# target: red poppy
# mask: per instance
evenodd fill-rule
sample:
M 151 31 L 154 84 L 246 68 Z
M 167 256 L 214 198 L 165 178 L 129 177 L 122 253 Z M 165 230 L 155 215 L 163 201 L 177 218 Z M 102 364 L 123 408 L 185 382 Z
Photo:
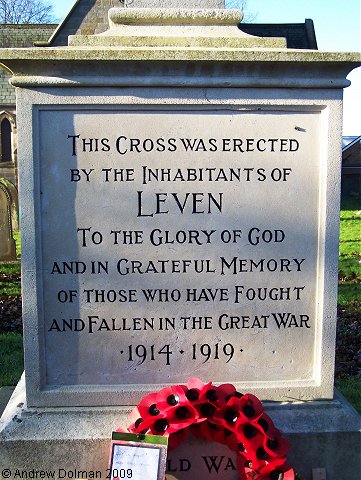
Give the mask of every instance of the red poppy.
M 189 401 L 193 403 L 198 402 L 200 398 L 200 397 L 208 388 L 212 387 L 212 382 L 207 382 L 209 383 L 205 384 L 200 380 L 196 378 L 190 378 L 187 383 L 186 388 L 186 395 Z
M 157 393 L 153 393 L 146 395 L 141 401 L 137 407 L 138 413 L 139 411 L 139 416 L 145 420 L 149 415 L 153 417 L 157 417 L 157 416 L 161 415 L 160 409 L 159 409 L 157 405 L 158 395 Z
M 243 480 L 244 479 L 248 480 L 246 479 L 251 478 L 246 475 L 250 472 L 253 472 L 252 465 L 252 464 L 246 456 L 241 453 L 237 455 L 237 470 L 239 474 L 239 478 Z
M 267 438 L 264 444 L 264 448 L 267 453 L 272 457 L 285 457 L 287 454 L 290 445 L 288 440 L 284 438 L 282 438 L 280 432 L 279 435 L 274 437 L 273 439 L 271 438 Z
M 185 442 L 188 436 L 188 428 L 186 428 L 176 431 L 169 435 L 168 444 L 168 449 L 169 451 L 173 450 L 179 446 L 182 442 Z
M 171 387 L 166 387 L 159 391 L 156 397 L 156 403 L 158 408 L 163 412 L 179 405 L 187 405 L 190 403 L 186 397 L 184 389 L 180 386 L 169 386 Z
M 264 411 L 261 401 L 257 397 L 249 393 L 244 395 L 238 399 L 239 403 L 239 407 L 240 415 L 244 417 L 245 420 L 250 421 L 256 421 L 263 415 Z
M 187 404 L 175 406 L 171 409 L 165 411 L 165 417 L 169 424 L 168 431 L 168 435 L 178 430 L 183 429 L 191 425 L 196 422 L 199 417 L 198 411 L 191 405 Z
M 132 433 L 140 433 L 144 434 L 149 433 L 150 430 L 154 422 L 154 418 L 149 416 L 147 416 L 144 420 L 143 418 L 139 416 L 135 422 L 128 428 L 128 431 Z
M 243 447 L 244 446 L 241 446 L 237 436 L 236 434 L 229 431 L 230 430 L 225 430 L 225 432 L 230 432 L 227 434 L 225 434 L 225 443 L 229 449 L 238 453 Z
M 239 399 L 233 396 L 227 403 L 227 404 L 214 412 L 213 419 L 214 423 L 228 429 L 232 431 L 236 430 L 237 421 L 240 415 L 239 410 Z
M 271 462 L 273 463 L 267 465 L 260 470 L 255 478 L 258 480 L 294 480 L 295 478 L 294 472 L 292 468 L 284 462 L 285 463 L 280 463 L 276 464 L 276 462 Z
M 200 439 L 204 439 L 205 438 L 202 430 L 201 429 L 202 424 L 208 420 L 205 418 L 200 422 L 192 424 L 189 428 L 193 436 Z
M 243 397 L 243 394 L 237 391 L 233 384 L 222 384 L 217 388 L 224 393 L 224 395 L 225 403 L 226 403 L 233 397 L 239 398 Z
M 257 420 L 257 424 L 261 427 L 267 438 L 272 438 L 272 439 L 279 434 L 279 431 L 276 429 L 272 420 L 266 413 L 263 413 Z
M 249 429 L 250 424 L 244 424 L 244 429 L 240 434 L 238 431 L 238 439 L 241 440 L 245 448 L 245 455 L 251 463 L 254 470 L 264 467 L 271 457 L 265 450 L 263 445 L 264 443 L 264 433 L 259 432 L 258 430 L 256 434 L 254 429 Z
M 215 437 L 221 430 L 221 428 L 216 425 L 212 422 L 205 420 L 205 421 L 201 423 L 199 427 L 198 438 L 203 438 L 209 441 L 215 441 Z
M 257 423 L 247 421 L 246 422 L 242 416 L 239 416 L 236 422 L 235 429 L 238 437 L 241 442 L 246 444 L 250 449 L 254 445 L 263 445 L 263 441 L 265 437 L 265 434 L 261 426 Z
M 158 435 L 163 436 L 161 435 L 166 435 L 168 436 L 170 432 L 169 433 L 170 426 L 169 422 L 165 416 L 160 416 L 162 417 L 159 417 L 153 421 L 149 428 L 149 433 L 154 435 Z
M 238 443 L 236 435 L 229 430 L 217 425 L 212 422 L 205 420 L 204 422 L 200 423 L 195 430 L 195 435 L 196 437 L 205 439 L 209 441 L 212 441 L 226 445 L 232 450 L 238 452 L 237 447 Z
M 193 378 L 188 381 L 187 385 L 188 389 L 186 393 L 187 398 L 192 404 L 197 405 L 201 403 L 208 404 L 218 407 L 226 403 L 226 399 L 228 395 L 228 391 L 227 386 L 224 390 L 222 388 L 212 384 L 212 382 L 205 384 L 198 379 Z
M 258 480 L 294 480 L 294 474 L 292 469 L 286 465 L 286 456 L 289 446 L 288 442 L 275 427 L 270 417 L 264 412 L 262 404 L 258 398 L 251 394 L 241 395 L 232 384 L 213 385 L 211 381 L 205 385 L 200 379 L 191 378 L 186 385 L 171 386 L 163 388 L 159 392 L 150 394 L 143 398 L 139 405 L 132 413 L 134 422 L 127 430 L 136 433 L 146 433 L 169 436 L 169 449 L 176 448 L 180 442 L 185 440 L 190 428 L 194 436 L 226 445 L 233 451 L 237 452 L 237 464 L 239 480 L 253 479 Z

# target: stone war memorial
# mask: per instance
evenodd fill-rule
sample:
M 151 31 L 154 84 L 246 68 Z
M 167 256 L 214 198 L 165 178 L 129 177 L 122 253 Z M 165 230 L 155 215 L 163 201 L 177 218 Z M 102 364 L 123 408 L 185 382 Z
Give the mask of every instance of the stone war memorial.
M 0 50 L 0 61 L 12 74 L 11 82 L 17 89 L 18 149 L 20 185 L 25 372 L 4 413 L 0 425 L 0 470 L 36 472 L 53 471 L 56 478 L 92 478 L 95 471 L 106 477 L 112 431 L 130 426 L 129 414 L 145 395 L 169 385 L 186 384 L 191 376 L 217 385 L 231 382 L 240 392 L 258 395 L 275 424 L 291 442 L 288 461 L 304 480 L 311 480 L 313 471 L 327 472 L 327 480 L 360 479 L 360 417 L 334 389 L 334 362 L 336 323 L 342 98 L 347 74 L 361 63 L 360 54 L 287 49 L 285 39 L 254 37 L 241 32 L 241 11 L 224 9 L 222 0 L 193 1 L 178 9 L 177 2 L 135 2 L 128 8 L 117 7 L 109 10 L 109 29 L 103 34 L 70 36 L 68 46 Z M 233 453 L 220 444 L 191 439 L 168 455 L 168 473 L 178 479 L 238 479 Z

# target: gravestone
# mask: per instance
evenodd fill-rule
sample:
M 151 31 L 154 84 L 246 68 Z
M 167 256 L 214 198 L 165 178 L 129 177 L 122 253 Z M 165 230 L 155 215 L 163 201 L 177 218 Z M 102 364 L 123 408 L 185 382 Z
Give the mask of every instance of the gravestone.
M 0 51 L 0 58 L 15 73 L 11 83 L 18 87 L 19 162 L 21 183 L 24 289 L 26 406 L 21 382 L 5 414 L 0 451 L 12 469 L 20 462 L 27 467 L 96 471 L 105 472 L 111 430 L 129 424 L 128 412 L 146 394 L 169 384 L 185 383 L 191 375 L 221 383 L 229 382 L 274 403 L 267 406 L 297 445 L 296 467 L 306 478 L 315 461 L 327 462 L 332 472 L 338 472 L 340 455 L 351 473 L 356 469 L 351 447 L 357 440 L 355 415 L 344 409 L 340 400 L 333 400 L 333 372 L 336 313 L 340 139 L 341 98 L 347 72 L 360 63 L 360 55 L 286 50 L 284 39 L 258 38 L 243 34 L 237 27 L 243 16 L 238 11 L 122 8 L 109 11 L 110 30 L 102 35 L 70 37 L 68 48 Z M 192 459 L 181 451 L 170 459 L 169 470 L 180 478 L 199 478 L 201 466 L 186 470 L 183 454 L 193 466 L 205 456 L 194 446 Z M 343 446 L 331 439 L 331 450 L 321 453 L 316 446 L 325 442 L 332 419 Z M 222 451 L 205 445 L 205 454 L 222 457 Z M 236 478 L 231 468 L 219 478 Z M 14 417 L 22 419 L 14 430 Z
M 12 235 L 12 198 L 8 188 L 1 180 L 0 183 L 0 261 L 7 261 L 16 260 L 16 249 L 15 242 Z
M 3 185 L 5 185 L 11 197 L 11 214 L 12 228 L 13 232 L 15 232 L 19 230 L 19 210 L 18 191 L 15 185 L 10 181 L 4 178 L 1 178 L 0 181 Z

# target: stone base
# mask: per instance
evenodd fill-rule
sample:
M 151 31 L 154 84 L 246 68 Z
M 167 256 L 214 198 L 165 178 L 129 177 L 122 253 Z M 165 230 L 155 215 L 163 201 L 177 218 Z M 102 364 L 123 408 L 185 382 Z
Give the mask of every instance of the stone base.
M 129 414 L 132 407 L 82 408 L 27 408 L 25 404 L 25 390 L 23 379 L 16 388 L 0 421 L 0 470 L 4 478 L 46 478 L 63 479 L 106 478 L 111 434 L 117 428 L 129 425 Z M 312 469 L 322 468 L 326 470 L 327 480 L 357 480 L 361 479 L 360 462 L 360 416 L 345 400 L 340 394 L 336 393 L 334 401 L 319 401 L 303 403 L 264 403 L 265 408 L 275 424 L 291 442 L 292 447 L 288 457 L 289 462 L 304 480 L 312 480 Z M 168 456 L 168 471 L 179 480 L 207 479 L 230 480 L 237 479 L 234 457 L 231 452 L 221 445 L 207 442 L 200 442 L 195 439 L 182 445 Z M 8 469 L 12 473 L 7 477 L 8 471 L 3 469 Z M 27 472 L 27 477 L 21 472 Z

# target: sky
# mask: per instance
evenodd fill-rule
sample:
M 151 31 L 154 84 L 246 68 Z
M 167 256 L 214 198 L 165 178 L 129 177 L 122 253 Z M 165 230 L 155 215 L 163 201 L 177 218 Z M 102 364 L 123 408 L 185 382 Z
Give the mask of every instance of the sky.
M 247 12 L 255 17 L 255 23 L 303 23 L 307 17 L 314 21 L 317 41 L 319 50 L 328 51 L 345 51 L 356 52 L 361 50 L 361 0 L 321 0 L 247 0 Z M 344 89 L 344 110 L 343 135 L 361 135 L 361 66 L 349 74 L 347 78 L 351 81 L 351 86 Z M 60 20 L 67 14 L 75 0 L 51 0 L 56 18 Z M 235 3 L 239 0 L 226 0 Z

